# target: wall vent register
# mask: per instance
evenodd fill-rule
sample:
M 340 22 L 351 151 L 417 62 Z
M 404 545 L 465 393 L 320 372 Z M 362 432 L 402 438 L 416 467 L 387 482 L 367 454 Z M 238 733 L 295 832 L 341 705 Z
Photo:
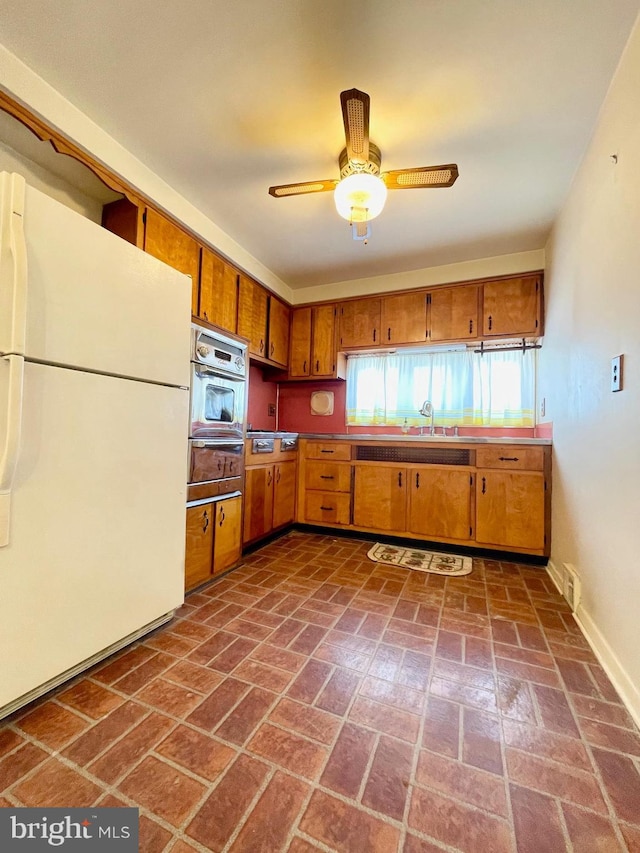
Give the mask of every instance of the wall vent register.
M 356 446 L 356 460 L 367 461 L 395 462 L 467 466 L 472 464 L 471 457 L 472 453 L 469 449 L 455 448 L 413 447 Z

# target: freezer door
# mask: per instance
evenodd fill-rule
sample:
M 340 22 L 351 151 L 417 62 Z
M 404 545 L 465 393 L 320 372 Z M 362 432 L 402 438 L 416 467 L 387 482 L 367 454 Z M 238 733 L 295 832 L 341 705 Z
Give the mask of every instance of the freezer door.
M 13 484 L 9 544 L 0 551 L 0 708 L 6 705 L 179 606 L 183 602 L 187 449 L 184 427 L 188 412 L 188 391 L 25 362 L 24 371 L 21 448 Z M 150 410 L 161 413 L 150 432 L 146 415 Z M 0 359 L 1 386 L 9 369 L 7 359 Z
M 179 386 L 188 386 L 191 309 L 191 279 L 168 266 L 30 186 L 19 175 L 4 173 L 0 174 L 2 209 L 0 224 L 0 353 L 24 354 L 27 359 Z

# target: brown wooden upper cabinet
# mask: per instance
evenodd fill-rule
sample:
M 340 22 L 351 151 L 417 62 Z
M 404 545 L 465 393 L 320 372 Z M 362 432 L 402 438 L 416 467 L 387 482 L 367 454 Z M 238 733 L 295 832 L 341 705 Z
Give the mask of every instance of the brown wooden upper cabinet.
M 288 362 L 289 340 L 289 307 L 274 296 L 258 283 L 241 272 L 238 277 L 238 318 L 237 333 L 249 339 L 249 354 L 277 365 L 286 367 Z
M 293 308 L 291 312 L 291 329 L 289 371 L 289 377 L 293 379 L 310 378 L 340 378 L 340 373 L 337 367 L 336 342 L 336 306 L 328 303 L 310 307 Z M 341 358 L 340 365 L 345 361 Z
M 390 296 L 382 298 L 381 339 L 380 344 L 422 343 L 427 341 L 427 302 L 428 294 L 424 292 L 409 292 L 409 293 Z
M 380 345 L 381 300 L 377 298 L 348 301 L 341 304 L 339 320 L 339 345 L 341 349 L 357 347 L 364 348 Z
M 290 310 L 288 306 L 271 294 L 269 300 L 268 323 L 268 359 L 282 366 L 286 366 L 288 362 Z
M 191 276 L 192 280 L 192 314 L 197 316 L 198 304 L 200 245 L 192 236 L 151 208 L 146 208 L 145 216 L 144 251 L 182 272 Z
M 542 321 L 542 296 L 541 279 L 538 274 L 483 283 L 483 325 L 482 334 L 487 337 L 532 336 L 539 336 L 543 334 Z
M 222 258 L 204 246 L 201 250 L 200 292 L 197 316 L 226 330 L 235 333 L 237 329 L 238 297 L 238 273 L 236 269 Z
M 249 339 L 249 353 L 262 358 L 267 358 L 267 341 L 268 293 L 262 286 L 241 272 L 238 279 L 238 317 L 237 330 L 238 334 Z
M 427 294 L 428 308 L 428 340 L 434 342 L 451 341 L 477 338 L 480 334 L 478 322 L 479 304 L 479 286 L 471 284 L 454 287 L 440 288 L 434 289 Z

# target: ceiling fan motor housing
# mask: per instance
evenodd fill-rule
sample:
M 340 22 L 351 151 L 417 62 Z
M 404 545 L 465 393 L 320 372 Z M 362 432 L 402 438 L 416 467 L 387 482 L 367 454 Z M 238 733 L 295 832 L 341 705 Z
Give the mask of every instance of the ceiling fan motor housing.
M 339 157 L 339 166 L 341 179 L 357 172 L 364 172 L 375 175 L 379 175 L 381 164 L 381 153 L 379 147 L 369 140 L 369 158 L 367 162 L 363 164 L 359 163 L 354 164 L 349 160 L 346 147 L 343 149 Z

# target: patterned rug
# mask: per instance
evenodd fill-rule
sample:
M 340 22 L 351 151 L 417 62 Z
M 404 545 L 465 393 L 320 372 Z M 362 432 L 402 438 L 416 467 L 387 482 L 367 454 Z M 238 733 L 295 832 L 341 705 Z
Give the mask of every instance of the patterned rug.
M 460 576 L 470 574 L 472 570 L 472 558 L 463 556 L 435 552 L 412 548 L 397 547 L 380 543 L 376 543 L 369 551 L 367 555 L 372 561 L 399 566 L 413 570 L 451 576 Z

